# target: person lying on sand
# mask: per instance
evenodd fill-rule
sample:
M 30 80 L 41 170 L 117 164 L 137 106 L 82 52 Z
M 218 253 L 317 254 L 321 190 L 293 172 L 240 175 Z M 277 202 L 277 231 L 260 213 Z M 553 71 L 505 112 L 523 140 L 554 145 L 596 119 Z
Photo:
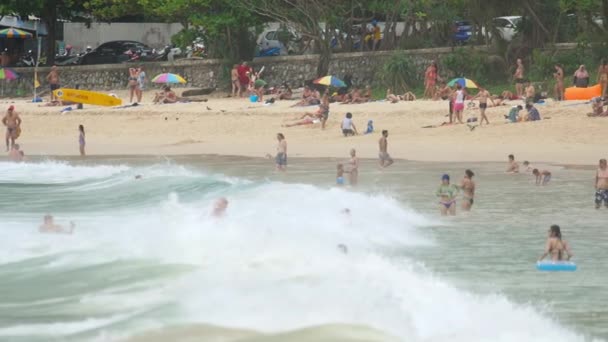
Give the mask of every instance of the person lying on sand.
M 388 88 L 386 92 L 386 101 L 390 102 L 391 103 L 398 103 L 399 101 L 399 97 L 396 95 L 392 93 L 392 89 L 390 88 Z
M 363 102 L 362 98 L 361 93 L 358 87 L 354 87 L 352 91 L 348 94 L 345 97 L 342 103 L 343 104 L 361 103 Z
M 496 107 L 500 106 L 507 105 L 505 98 L 501 95 L 497 96 L 498 95 L 492 95 L 491 97 L 490 95 L 491 103 L 487 105 L 490 107 Z
M 282 127 L 291 127 L 303 125 L 309 125 L 314 124 L 321 123 L 321 119 L 317 117 L 309 115 L 310 114 L 305 114 L 298 122 L 290 124 L 283 124 Z
M 48 214 L 43 217 L 43 223 L 39 227 L 39 232 L 44 233 L 54 233 L 73 234 L 75 227 L 74 222 L 70 222 L 70 227 L 71 228 L 67 229 L 60 225 L 54 223 L 53 215 Z
M 400 99 L 404 101 L 414 101 L 416 100 L 416 96 L 410 91 L 407 92 L 402 95 L 398 97 L 400 98 Z
M 279 91 L 278 96 L 279 94 L 278 99 L 281 100 L 291 100 L 293 95 L 293 92 L 289 85 L 286 83 L 284 83 Z
M 64 106 L 73 105 L 77 103 L 75 103 L 70 101 L 66 101 L 56 100 L 57 101 L 52 101 L 44 104 L 42 105 L 38 105 L 38 107 L 47 107 Z
M 592 113 L 588 113 L 587 116 L 592 117 L 603 117 L 608 116 L 608 111 L 604 111 L 604 107 L 605 103 L 602 101 L 601 97 L 596 97 L 591 100 L 592 104 Z
M 502 98 L 506 100 L 516 100 L 520 98 L 518 97 L 514 94 L 508 90 L 504 90 L 501 94 Z
M 320 102 L 320 94 L 318 91 L 310 89 L 310 88 L 306 86 L 303 93 L 302 98 L 300 101 L 290 107 L 303 106 L 318 105 Z
M 370 86 L 368 85 L 367 85 L 363 94 L 359 100 L 359 102 L 353 102 L 356 103 L 363 103 L 372 101 L 372 91 Z

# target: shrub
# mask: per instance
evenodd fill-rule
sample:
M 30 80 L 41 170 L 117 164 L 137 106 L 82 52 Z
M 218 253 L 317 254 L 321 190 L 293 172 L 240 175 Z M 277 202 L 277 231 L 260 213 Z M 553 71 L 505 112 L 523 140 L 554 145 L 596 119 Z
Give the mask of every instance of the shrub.
M 406 55 L 403 51 L 396 51 L 383 65 L 380 73 L 380 77 L 385 86 L 391 88 L 394 93 L 399 93 L 404 92 L 418 84 L 418 80 L 416 67 L 410 56 Z
M 492 84 L 505 81 L 507 77 L 507 69 L 504 60 L 500 57 L 471 49 L 459 48 L 452 53 L 443 57 L 442 62 L 443 67 L 448 70 L 448 75 L 442 72 L 442 75 L 460 77 L 465 77 L 473 80 L 481 84 Z

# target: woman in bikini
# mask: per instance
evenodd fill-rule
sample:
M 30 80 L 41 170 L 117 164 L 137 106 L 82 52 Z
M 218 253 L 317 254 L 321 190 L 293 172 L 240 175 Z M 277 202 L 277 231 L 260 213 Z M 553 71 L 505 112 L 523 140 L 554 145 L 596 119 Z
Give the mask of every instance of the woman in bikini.
M 130 102 L 133 102 L 133 97 L 137 94 L 138 90 L 138 79 L 140 71 L 140 69 L 136 68 L 129 68 L 128 86 L 129 88 L 130 98 Z
M 606 59 L 602 59 L 601 64 L 598 69 L 598 82 L 601 86 L 602 92 L 602 98 L 606 98 L 608 91 L 608 62 Z
M 453 216 L 456 214 L 456 201 L 455 199 L 459 191 L 458 187 L 456 185 L 450 184 L 450 179 L 449 175 L 445 174 L 442 177 L 442 182 L 437 191 L 436 196 L 440 198 L 440 211 L 443 216 L 445 216 L 449 214 Z
M 551 255 L 551 260 L 555 262 L 558 261 L 567 261 L 571 259 L 573 255 L 570 249 L 568 242 L 562 239 L 560 228 L 558 225 L 552 225 L 548 232 L 548 238 L 546 242 L 545 250 L 538 260 L 539 262 L 543 260 L 546 256 Z M 564 260 L 564 252 L 567 256 Z
M 475 190 L 476 185 L 473 180 L 474 174 L 471 170 L 467 169 L 465 172 L 465 175 L 461 183 L 460 187 L 463 191 L 463 197 L 462 210 L 466 211 L 470 211 L 472 206 L 474 202 Z
M 427 68 L 425 72 L 425 90 L 424 97 L 427 98 L 431 98 L 434 96 L 436 83 L 437 79 L 437 74 L 438 70 L 437 65 L 435 61 L 433 61 Z

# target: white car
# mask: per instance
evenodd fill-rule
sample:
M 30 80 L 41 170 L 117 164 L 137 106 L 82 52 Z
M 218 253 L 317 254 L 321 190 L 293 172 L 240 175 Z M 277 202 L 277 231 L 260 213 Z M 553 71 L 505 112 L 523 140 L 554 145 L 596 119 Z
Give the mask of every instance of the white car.
M 294 42 L 298 40 L 299 38 L 295 33 L 290 30 L 288 32 L 290 33 L 291 37 L 287 47 L 279 40 L 279 31 L 274 29 L 267 29 L 259 36 L 257 41 L 258 47 L 262 50 L 267 50 L 275 48 L 278 48 L 280 52 L 280 55 L 285 55 L 292 54 L 296 53 L 296 48 Z
M 496 29 L 502 39 L 508 42 L 512 41 L 517 32 L 517 28 L 520 24 L 522 20 L 522 16 L 504 16 L 502 17 L 497 17 L 493 19 L 493 25 Z

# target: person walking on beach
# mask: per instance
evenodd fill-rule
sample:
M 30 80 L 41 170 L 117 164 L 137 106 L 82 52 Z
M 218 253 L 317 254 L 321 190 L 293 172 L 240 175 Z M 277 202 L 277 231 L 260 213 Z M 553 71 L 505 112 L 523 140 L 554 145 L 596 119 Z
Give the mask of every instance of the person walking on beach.
M 433 61 L 427 68 L 425 72 L 425 87 L 424 98 L 433 98 L 436 91 L 436 83 L 438 75 L 438 71 L 437 62 Z
M 282 133 L 278 133 L 277 136 L 278 143 L 277 146 L 277 153 L 275 158 L 276 164 L 276 169 L 279 171 L 285 171 L 287 166 L 287 143 L 285 139 L 285 137 Z
M 385 168 L 393 164 L 394 162 L 392 158 L 390 156 L 388 152 L 388 133 L 387 129 L 382 131 L 382 136 L 379 140 L 379 163 L 381 168 Z
M 573 253 L 571 252 L 569 244 L 564 240 L 562 240 L 562 236 L 560 228 L 558 225 L 552 225 L 548 232 L 548 236 L 545 247 L 544 253 L 539 257 L 538 262 L 542 261 L 546 256 L 550 255 L 552 261 L 556 262 L 557 261 L 569 260 L 573 257 Z M 567 257 L 564 256 L 566 253 Z
M 2 120 L 2 122 L 6 127 L 5 141 L 6 143 L 6 151 L 8 152 L 10 148 L 15 144 L 15 142 L 19 136 L 20 132 L 20 126 L 22 122 L 21 118 L 20 118 L 18 113 L 15 110 L 15 108 L 12 104 L 8 109 L 5 115 Z M 10 145 L 8 144 L 10 140 Z
M 349 167 L 350 167 L 348 171 L 349 175 L 349 181 L 351 186 L 356 186 L 358 183 L 358 174 L 359 160 L 356 155 L 356 151 L 354 148 L 350 150 L 350 154 Z
M 139 104 L 142 100 L 143 94 L 143 92 L 145 89 L 146 78 L 146 74 L 142 66 L 141 67 L 140 65 L 137 77 L 138 88 L 137 86 L 136 93 L 137 101 Z
M 478 99 L 479 101 L 480 117 L 480 126 L 483 125 L 484 119 L 488 125 L 490 124 L 488 119 L 485 113 L 487 108 L 487 103 L 488 99 L 493 103 L 491 104 L 495 105 L 494 102 L 490 96 L 490 94 L 486 89 L 482 88 L 480 88 L 478 94 L 472 99 Z
M 506 172 L 509 173 L 519 173 L 520 169 L 520 167 L 519 163 L 516 162 L 513 154 L 510 154 L 508 157 L 508 164 Z
M 441 179 L 442 181 L 437 191 L 436 192 L 436 196 L 440 198 L 439 205 L 440 203 L 440 211 L 443 216 L 445 216 L 449 214 L 453 216 L 456 214 L 456 197 L 459 191 L 458 187 L 456 185 L 450 184 L 450 178 L 448 174 L 444 174 Z
M 49 73 L 46 78 L 49 84 L 51 92 L 51 102 L 57 101 L 58 100 L 54 93 L 54 91 L 60 88 L 60 82 L 58 70 L 56 65 L 53 65 L 50 72 Z
M 462 180 L 460 188 L 462 189 L 463 193 L 463 200 L 462 207 L 463 211 L 470 211 L 474 203 L 474 199 L 476 186 L 475 182 L 471 179 L 474 177 L 474 173 L 468 168 L 465 172 L 465 176 Z
M 605 99 L 608 94 L 608 62 L 606 59 L 602 59 L 601 64 L 598 69 L 598 74 L 597 78 L 602 90 L 602 98 Z
M 458 122 L 458 123 L 463 124 L 462 117 L 462 113 L 464 109 L 465 105 L 464 106 L 465 100 L 465 95 L 461 85 L 457 83 L 456 89 L 457 89 L 454 95 L 454 110 L 456 118 Z M 455 119 L 453 122 L 452 117 L 451 115 L 450 117 L 450 123 L 456 122 L 455 121 Z
M 85 150 L 86 143 L 85 136 L 85 130 L 83 125 L 82 124 L 78 126 L 79 134 L 79 147 L 80 155 L 84 157 L 86 155 Z
M 560 101 L 564 100 L 564 90 L 565 92 L 564 83 L 564 72 L 562 66 L 558 64 L 557 63 L 554 67 L 555 69 L 555 73 L 553 74 L 556 82 L 554 90 L 555 94 L 555 100 Z
M 551 179 L 551 174 L 552 173 L 547 170 L 545 170 L 539 171 L 537 168 L 533 169 L 532 173 L 535 177 L 535 182 L 537 186 L 542 184 L 544 186 L 548 184 Z
M 232 95 L 232 97 L 236 97 L 241 91 L 240 80 L 239 82 L 238 64 L 234 64 L 232 69 L 231 72 Z
M 607 160 L 602 158 L 599 162 L 599 166 L 596 173 L 595 186 L 596 191 L 595 194 L 595 199 L 596 209 L 599 209 L 603 201 L 603 203 L 608 210 L 608 173 Z
M 515 84 L 516 92 L 518 98 L 522 98 L 524 93 L 524 82 L 525 84 L 524 73 L 525 71 L 522 59 L 518 58 L 516 62 L 516 69 L 514 74 L 513 77 L 515 81 L 516 85 Z

